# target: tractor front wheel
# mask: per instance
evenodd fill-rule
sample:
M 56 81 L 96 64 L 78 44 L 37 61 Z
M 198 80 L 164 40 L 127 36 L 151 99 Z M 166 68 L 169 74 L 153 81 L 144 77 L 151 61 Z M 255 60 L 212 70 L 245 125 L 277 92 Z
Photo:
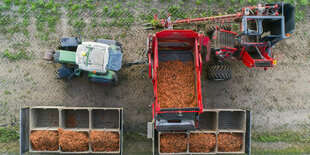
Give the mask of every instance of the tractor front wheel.
M 220 65 L 216 65 L 212 66 L 208 69 L 207 74 L 207 79 L 210 80 L 219 80 L 217 81 L 227 80 L 231 79 L 232 74 L 230 68 L 231 67 Z

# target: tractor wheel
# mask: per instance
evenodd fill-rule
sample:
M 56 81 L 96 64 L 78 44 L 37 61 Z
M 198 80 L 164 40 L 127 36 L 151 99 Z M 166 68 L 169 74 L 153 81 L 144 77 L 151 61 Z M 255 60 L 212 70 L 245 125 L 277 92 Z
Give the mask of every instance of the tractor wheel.
M 211 66 L 208 70 L 207 75 L 207 79 L 210 80 L 219 80 L 217 81 L 227 80 L 231 79 L 232 74 L 230 68 L 228 66 L 216 65 L 215 66 Z
M 119 46 L 121 48 L 122 48 L 122 44 L 117 41 L 113 40 L 105 39 L 95 39 L 94 41 L 98 43 L 100 43 L 112 45 Z
M 80 40 L 77 38 L 61 38 L 61 40 L 59 40 L 58 45 L 58 49 L 62 50 L 73 51 L 71 52 L 76 52 L 77 48 L 80 43 Z

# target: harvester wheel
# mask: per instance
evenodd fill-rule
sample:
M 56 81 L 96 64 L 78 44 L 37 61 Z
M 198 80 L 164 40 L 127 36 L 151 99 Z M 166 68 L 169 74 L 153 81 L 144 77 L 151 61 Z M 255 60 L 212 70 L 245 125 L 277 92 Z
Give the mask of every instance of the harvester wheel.
M 231 79 L 232 74 L 230 68 L 228 66 L 218 65 L 213 65 L 215 66 L 211 66 L 208 70 L 207 75 L 207 79 L 210 80 L 227 80 Z

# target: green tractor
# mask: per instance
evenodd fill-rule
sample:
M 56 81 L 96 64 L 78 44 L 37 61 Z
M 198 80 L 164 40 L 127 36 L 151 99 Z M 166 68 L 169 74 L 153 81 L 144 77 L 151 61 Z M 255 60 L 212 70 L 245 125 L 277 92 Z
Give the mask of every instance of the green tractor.
M 55 71 L 56 78 L 68 80 L 75 76 L 79 76 L 83 73 L 87 75 L 89 82 L 95 82 L 100 84 L 113 86 L 117 85 L 118 78 L 117 73 L 122 67 L 122 45 L 118 42 L 114 40 L 101 39 L 97 39 L 93 42 L 83 42 L 76 38 L 61 38 L 60 45 L 56 51 L 49 51 L 45 53 L 43 58 L 48 61 L 52 61 L 63 64 L 61 65 L 63 66 Z

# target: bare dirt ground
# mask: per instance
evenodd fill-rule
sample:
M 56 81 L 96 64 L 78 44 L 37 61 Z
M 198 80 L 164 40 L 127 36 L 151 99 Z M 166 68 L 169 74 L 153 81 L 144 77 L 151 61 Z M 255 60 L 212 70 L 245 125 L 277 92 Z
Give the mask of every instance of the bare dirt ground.
M 10 61 L 6 58 L 0 58 L 0 124 L 18 124 L 19 116 L 19 108 L 27 106 L 65 106 L 124 107 L 125 139 L 124 154 L 149 154 L 151 150 L 151 140 L 145 139 L 147 122 L 151 120 L 151 105 L 153 94 L 151 81 L 147 78 L 146 66 L 140 65 L 122 69 L 119 73 L 119 85 L 115 87 L 106 87 L 88 82 L 86 77 L 75 78 L 69 81 L 59 80 L 54 79 L 54 72 L 59 65 L 42 60 L 43 53 L 48 50 L 57 48 L 57 40 L 63 37 L 76 37 L 77 33 L 67 22 L 67 17 L 62 14 L 60 22 L 57 26 L 56 33 L 51 34 L 48 41 L 43 41 L 35 36 L 36 30 L 32 17 L 29 28 L 30 36 L 26 37 L 19 32 L 10 39 L 0 34 L 0 54 L 7 48 L 14 51 L 12 45 L 16 43 L 31 42 L 26 51 L 32 54 L 32 59 L 25 60 Z M 310 54 L 309 50 L 310 46 L 309 29 L 310 20 L 306 19 L 296 25 L 296 30 L 292 37 L 277 44 L 273 51 L 281 58 L 275 68 L 267 70 L 248 68 L 240 62 L 230 63 L 233 74 L 232 80 L 221 82 L 207 81 L 203 71 L 202 82 L 203 103 L 205 109 L 220 108 L 246 108 L 252 110 L 252 132 L 303 131 L 310 129 Z M 90 40 L 91 36 L 110 35 L 112 39 L 121 34 L 126 36 L 118 39 L 123 45 L 124 60 L 128 62 L 140 59 L 142 53 L 145 48 L 145 40 L 148 34 L 156 32 L 143 30 L 137 21 L 127 30 L 123 28 L 98 27 L 94 28 L 86 26 L 83 31 L 85 40 Z M 284 142 L 272 142 L 268 143 L 252 142 L 252 149 L 283 149 L 296 145 Z M 165 8 L 164 4 L 154 1 L 153 6 Z M 88 25 L 91 22 L 86 20 Z

